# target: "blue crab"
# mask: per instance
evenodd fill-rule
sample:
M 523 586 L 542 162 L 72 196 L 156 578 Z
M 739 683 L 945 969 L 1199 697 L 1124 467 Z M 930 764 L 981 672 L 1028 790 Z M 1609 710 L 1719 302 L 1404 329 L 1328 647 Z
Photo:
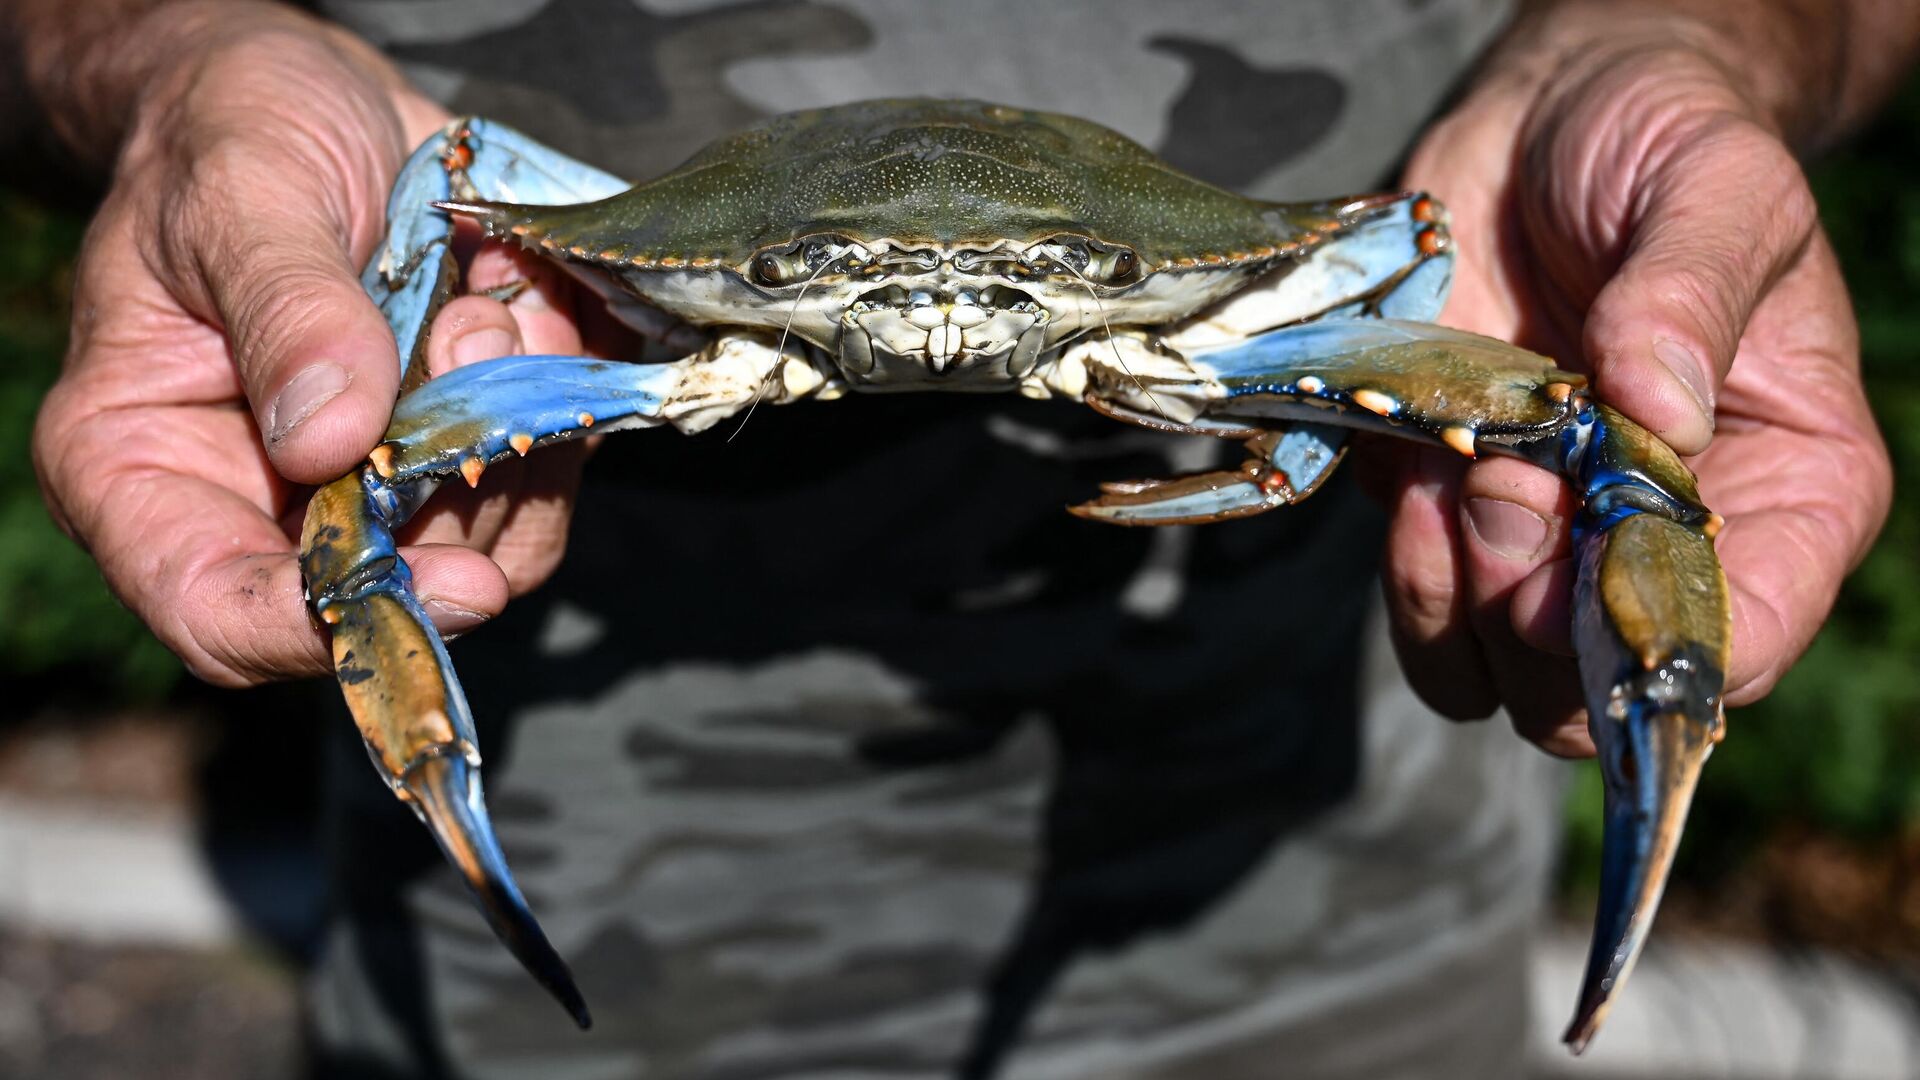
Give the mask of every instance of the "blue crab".
M 1700 501 L 1692 474 L 1663 442 L 1590 395 L 1581 376 L 1506 343 L 1432 325 L 1448 292 L 1453 252 L 1441 204 L 1417 192 L 1279 205 L 1246 199 L 1185 176 L 1119 134 L 1075 118 L 976 102 L 875 101 L 773 118 L 716 142 L 671 173 L 635 187 L 481 118 L 459 119 L 418 150 L 400 173 L 388 208 L 389 232 L 362 279 L 391 324 L 406 371 L 390 428 L 363 468 L 317 491 L 306 516 L 301 560 L 311 607 L 331 631 L 339 682 L 379 773 L 430 829 L 498 936 L 583 1026 L 585 1002 L 515 886 L 483 805 L 473 722 L 446 650 L 415 596 L 391 534 L 450 476 L 477 485 L 490 462 L 591 433 L 665 425 L 694 433 L 746 408 L 860 392 L 973 391 L 1080 400 L 1118 421 L 1241 442 L 1242 466 L 1170 479 L 1114 483 L 1073 513 L 1123 526 L 1211 522 L 1264 512 L 1310 495 L 1340 459 L 1350 429 L 1434 442 L 1463 455 L 1511 454 L 1559 473 L 1578 491 L 1574 635 L 1607 801 L 1602 892 L 1588 969 L 1567 1039 L 1577 1050 L 1591 1037 L 1645 942 L 1702 763 L 1723 729 L 1721 692 L 1730 632 L 1726 585 L 1711 542 L 1720 522 Z M 510 356 L 426 379 L 425 333 L 459 276 L 449 247 L 456 219 L 561 262 L 646 342 L 636 363 L 571 356 Z

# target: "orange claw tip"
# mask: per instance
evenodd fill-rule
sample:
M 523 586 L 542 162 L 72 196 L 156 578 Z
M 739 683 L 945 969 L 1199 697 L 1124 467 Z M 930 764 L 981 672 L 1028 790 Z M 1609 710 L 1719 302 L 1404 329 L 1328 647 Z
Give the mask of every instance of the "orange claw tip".
M 1709 513 L 1702 527 L 1703 534 L 1710 540 L 1716 538 L 1725 526 L 1725 520 L 1723 516 L 1717 513 Z
M 591 427 L 595 422 L 595 418 L 590 412 L 581 412 L 577 418 L 578 423 L 580 427 L 587 428 Z
M 1459 425 L 1445 427 L 1440 434 L 1442 441 L 1453 450 L 1469 458 L 1477 457 L 1475 446 L 1475 432 L 1471 427 Z
M 482 458 L 475 456 L 464 459 L 460 466 L 460 472 L 470 487 L 477 487 L 486 466 L 485 462 Z
M 523 432 L 517 432 L 509 436 L 509 445 L 518 455 L 525 456 L 532 448 L 534 440 L 531 434 Z
M 394 449 L 390 444 L 382 443 L 373 448 L 368 455 L 368 459 L 379 476 L 383 479 L 390 479 L 394 473 L 393 459 Z

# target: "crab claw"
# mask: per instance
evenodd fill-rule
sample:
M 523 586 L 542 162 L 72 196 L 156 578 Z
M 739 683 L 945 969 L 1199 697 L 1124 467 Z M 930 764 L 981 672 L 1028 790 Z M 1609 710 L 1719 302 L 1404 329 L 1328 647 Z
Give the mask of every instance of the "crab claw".
M 449 862 L 457 869 L 490 927 L 528 971 L 557 999 L 583 1031 L 591 1027 L 591 1016 L 566 964 L 550 944 L 513 880 L 483 804 L 479 772 L 467 758 L 449 746 L 437 746 L 417 760 L 400 777 L 399 788 L 432 833 Z
M 1680 840 L 1695 787 L 1718 730 L 1717 679 L 1695 680 L 1692 665 L 1680 659 L 1647 678 L 1661 681 L 1661 701 L 1642 696 L 1623 719 L 1602 718 L 1591 727 L 1602 764 L 1605 792 L 1605 821 L 1601 885 L 1592 947 L 1575 1015 L 1563 1038 L 1576 1054 L 1583 1051 L 1606 1016 L 1614 990 L 1625 981 L 1644 944 Z M 1716 683 L 1711 693 L 1702 681 Z
M 1702 767 L 1723 730 L 1722 693 L 1728 641 L 1726 585 L 1707 535 L 1657 514 L 1639 512 L 1581 540 L 1575 631 L 1589 713 L 1589 729 L 1599 754 L 1605 790 L 1605 823 L 1601 885 L 1591 951 L 1575 1015 L 1563 1038 L 1576 1054 L 1590 1042 L 1641 952 L 1671 868 Z
M 1296 424 L 1284 432 L 1246 428 L 1229 433 L 1153 420 L 1147 426 L 1174 431 L 1244 438 L 1248 456 L 1241 469 L 1203 472 L 1162 480 L 1145 480 L 1103 484 L 1101 497 L 1068 508 L 1075 516 L 1114 524 L 1151 526 L 1208 523 L 1255 514 L 1303 499 L 1314 491 L 1342 457 L 1345 432 L 1315 424 Z M 1121 415 L 1110 407 L 1101 411 Z
M 467 885 L 484 917 L 500 939 L 584 1029 L 591 1023 L 587 1010 L 566 966 L 541 931 L 513 879 L 484 806 L 472 718 L 440 636 L 412 589 L 411 573 L 395 547 L 388 523 L 417 501 L 420 490 L 391 488 L 370 468 L 320 488 L 311 501 L 304 530 L 302 567 L 312 608 L 331 633 L 337 676 L 378 775 L 418 814 Z

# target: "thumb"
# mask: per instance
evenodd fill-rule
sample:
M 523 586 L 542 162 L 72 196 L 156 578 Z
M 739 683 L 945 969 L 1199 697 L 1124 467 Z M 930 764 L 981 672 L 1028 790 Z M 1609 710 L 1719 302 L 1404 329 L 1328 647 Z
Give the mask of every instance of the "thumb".
M 391 333 L 383 316 L 362 290 L 337 238 L 330 248 L 282 239 L 250 246 L 235 273 L 221 275 L 208 283 L 227 327 L 238 368 L 271 462 L 279 473 L 295 482 L 320 483 L 347 472 L 377 443 L 388 423 L 398 389 L 399 364 Z
M 1625 261 L 1593 301 L 1584 328 L 1584 344 L 1600 396 L 1657 434 L 1682 454 L 1699 454 L 1712 440 L 1716 391 L 1729 370 L 1755 305 L 1809 241 L 1815 220 L 1814 202 L 1797 162 L 1775 136 L 1741 119 L 1723 118 L 1674 141 L 1675 149 L 1643 171 L 1628 224 Z
M 265 169 L 227 169 L 215 195 L 192 201 L 217 203 L 214 213 L 186 213 L 179 240 L 198 275 L 211 313 L 225 329 L 248 401 L 275 471 L 295 482 L 320 484 L 351 469 L 379 439 L 387 425 L 398 389 L 400 361 L 384 316 L 362 290 L 348 248 L 348 232 L 331 209 L 342 196 L 306 200 L 285 181 L 267 182 L 290 174 L 269 164 Z

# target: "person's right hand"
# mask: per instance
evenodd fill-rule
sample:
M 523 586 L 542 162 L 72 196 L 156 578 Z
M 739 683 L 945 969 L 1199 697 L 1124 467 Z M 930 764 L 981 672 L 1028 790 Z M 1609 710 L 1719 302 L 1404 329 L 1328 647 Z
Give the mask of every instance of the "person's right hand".
M 385 431 L 400 375 L 391 333 L 357 283 L 358 268 L 382 234 L 387 187 L 406 154 L 447 120 L 440 108 L 411 91 L 375 51 L 341 31 L 274 5 L 164 5 L 127 33 L 172 33 L 187 41 L 139 88 L 141 105 L 126 131 L 110 188 L 85 240 L 76 275 L 72 339 L 64 372 L 43 403 L 32 445 L 44 493 L 54 517 L 97 561 L 110 587 L 199 678 L 235 686 L 330 670 L 326 639 L 307 614 L 293 540 L 311 486 L 355 468 Z M 578 455 L 548 453 L 507 474 L 489 470 L 484 501 L 435 500 L 439 511 L 408 534 L 417 590 L 443 633 L 459 632 L 500 611 L 510 594 L 536 585 L 558 563 Z M 434 371 L 510 352 L 579 352 L 565 287 L 535 272 L 534 285 L 508 307 L 476 296 L 456 300 L 436 320 L 429 362 Z M 525 273 L 502 251 L 481 256 L 471 275 L 479 288 Z

